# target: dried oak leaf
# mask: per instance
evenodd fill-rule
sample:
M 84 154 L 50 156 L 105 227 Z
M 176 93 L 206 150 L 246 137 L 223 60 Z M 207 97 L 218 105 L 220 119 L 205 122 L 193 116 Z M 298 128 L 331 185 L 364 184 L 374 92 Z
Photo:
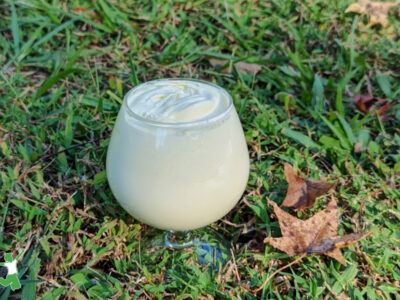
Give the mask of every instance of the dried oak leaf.
M 336 183 L 329 183 L 323 180 L 314 180 L 304 179 L 296 175 L 293 168 L 289 163 L 285 163 L 284 168 L 286 179 L 289 185 L 286 196 L 281 206 L 284 207 L 294 207 L 298 210 L 302 210 L 310 207 L 314 205 L 316 198 L 327 193 Z
M 378 116 L 383 116 L 390 108 L 390 104 L 388 100 L 371 96 L 358 94 L 354 96 L 353 97 L 352 104 L 356 105 L 359 110 L 364 113 L 368 113 L 376 109 L 378 112 Z
M 365 0 L 359 0 L 359 1 L 350 5 L 345 11 L 345 13 L 351 12 L 368 15 L 370 16 L 369 23 L 367 24 L 367 28 L 371 27 L 375 25 L 379 24 L 386 28 L 389 24 L 388 19 L 388 13 L 391 8 L 395 7 L 399 3 L 391 2 L 380 2 Z
M 267 243 L 291 256 L 299 255 L 322 254 L 332 257 L 344 265 L 347 265 L 341 253 L 340 248 L 346 247 L 371 234 L 373 231 L 362 234 L 355 233 L 342 236 L 338 236 L 337 232 L 338 224 L 338 209 L 336 200 L 333 196 L 327 207 L 310 218 L 306 220 L 301 220 L 285 212 L 274 202 L 268 201 L 273 207 L 276 215 L 278 219 L 283 237 L 277 238 L 268 237 L 263 241 Z
M 238 71 L 243 73 L 247 73 L 251 75 L 254 75 L 258 73 L 262 68 L 258 64 L 252 63 L 240 62 L 236 62 L 235 65 Z M 221 68 L 230 62 L 226 60 L 221 60 L 212 58 L 210 59 L 209 60 L 210 64 L 215 68 Z M 232 69 L 228 66 L 221 70 L 222 73 L 231 73 Z

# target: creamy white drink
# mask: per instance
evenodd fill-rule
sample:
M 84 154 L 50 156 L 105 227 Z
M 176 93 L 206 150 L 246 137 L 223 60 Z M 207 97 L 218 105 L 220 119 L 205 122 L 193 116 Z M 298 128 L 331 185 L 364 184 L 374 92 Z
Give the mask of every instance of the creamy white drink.
M 107 155 L 107 177 L 114 195 L 123 208 L 133 216 L 143 222 L 158 228 L 173 230 L 188 230 L 205 226 L 221 218 L 233 208 L 240 198 L 246 186 L 249 170 L 249 161 L 248 152 L 241 125 L 229 94 L 222 88 L 202 81 L 181 79 L 163 79 L 149 82 L 132 89 L 126 96 L 118 116 L 111 138 Z

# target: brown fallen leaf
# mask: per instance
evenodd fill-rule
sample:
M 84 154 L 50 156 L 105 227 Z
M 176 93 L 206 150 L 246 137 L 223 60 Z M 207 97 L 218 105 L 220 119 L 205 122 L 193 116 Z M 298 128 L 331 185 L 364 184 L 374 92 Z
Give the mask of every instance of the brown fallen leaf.
M 339 249 L 350 245 L 373 233 L 375 230 L 362 234 L 355 233 L 342 236 L 337 236 L 338 219 L 336 198 L 332 195 L 331 200 L 326 208 L 307 220 L 301 220 L 283 211 L 278 205 L 267 198 L 268 202 L 274 207 L 274 211 L 278 219 L 283 237 L 279 238 L 267 238 L 263 241 L 268 243 L 291 256 L 298 255 L 298 258 L 288 264 L 281 267 L 268 276 L 264 282 L 256 289 L 253 290 L 242 284 L 243 288 L 255 294 L 262 290 L 265 286 L 276 274 L 298 262 L 307 255 L 313 254 L 324 254 L 333 258 L 345 265 L 347 265 Z
M 262 68 L 258 64 L 242 62 L 236 62 L 235 65 L 239 72 L 246 73 L 253 75 L 257 74 Z M 221 60 L 212 58 L 210 59 L 209 60 L 210 64 L 215 68 L 220 68 L 224 66 L 230 62 L 226 60 Z M 232 72 L 232 68 L 229 65 L 220 71 L 223 73 L 230 73 Z
M 356 105 L 359 110 L 364 113 L 368 113 L 374 110 L 377 110 L 379 116 L 383 116 L 390 108 L 391 106 L 388 100 L 367 95 L 362 95 L 358 94 L 354 96 L 353 97 L 352 104 Z
M 322 254 L 332 257 L 344 265 L 347 265 L 339 249 L 350 245 L 371 234 L 372 231 L 362 234 L 355 233 L 342 236 L 337 235 L 338 219 L 338 209 L 336 200 L 332 194 L 331 200 L 326 208 L 310 218 L 306 220 L 301 220 L 285 212 L 274 202 L 268 201 L 273 207 L 276 215 L 278 219 L 283 237 L 277 238 L 268 237 L 263 241 L 267 243 L 291 256 L 299 255 Z
M 399 3 L 391 2 L 380 2 L 365 0 L 359 0 L 359 1 L 350 5 L 345 11 L 345 13 L 353 12 L 355 13 L 369 15 L 369 23 L 367 24 L 367 28 L 371 27 L 378 24 L 385 28 L 389 26 L 388 17 L 388 13 L 391 8 L 395 7 Z
M 286 179 L 289 184 L 286 196 L 281 206 L 284 207 L 294 207 L 298 210 L 302 210 L 310 207 L 314 205 L 316 198 L 327 193 L 336 183 L 329 183 L 323 180 L 312 180 L 304 179 L 296 175 L 293 168 L 289 163 L 285 163 L 284 168 Z

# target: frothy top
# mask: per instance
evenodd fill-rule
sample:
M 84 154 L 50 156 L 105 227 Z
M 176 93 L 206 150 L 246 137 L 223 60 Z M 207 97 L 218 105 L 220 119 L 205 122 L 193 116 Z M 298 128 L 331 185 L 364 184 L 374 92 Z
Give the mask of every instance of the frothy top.
M 127 104 L 131 111 L 145 119 L 171 124 L 176 123 L 199 121 L 213 118 L 226 111 L 229 105 L 229 96 L 223 89 L 205 82 L 180 79 L 168 80 L 157 80 L 140 86 L 127 95 Z

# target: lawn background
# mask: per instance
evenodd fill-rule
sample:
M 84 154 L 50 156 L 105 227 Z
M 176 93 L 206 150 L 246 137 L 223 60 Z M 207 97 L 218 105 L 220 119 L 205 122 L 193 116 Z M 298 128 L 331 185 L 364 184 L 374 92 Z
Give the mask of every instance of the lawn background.
M 207 295 L 221 299 L 257 299 L 240 285 L 256 288 L 276 269 L 292 261 L 287 255 L 263 243 L 265 236 L 280 236 L 279 226 L 265 200 L 266 196 L 281 204 L 287 187 L 283 172 L 283 162 L 289 162 L 303 175 L 312 178 L 327 177 L 329 181 L 339 181 L 335 190 L 340 210 L 339 234 L 361 232 L 377 226 L 383 227 L 367 239 L 343 250 L 348 267 L 323 256 L 308 258 L 280 273 L 259 293 L 258 297 L 279 299 L 351 297 L 355 299 L 393 299 L 400 286 L 400 189 L 389 187 L 400 183 L 400 84 L 400 22 L 397 8 L 389 16 L 391 28 L 366 28 L 368 17 L 343 13 L 351 1 L 165 1 L 47 1 L 40 0 L 18 1 L 2 0 L 0 4 L 0 252 L 26 250 L 19 267 L 22 289 L 13 293 L 8 289 L 0 289 L 0 298 L 53 299 L 58 297 L 76 299 L 96 298 L 141 299 L 149 298 L 206 299 Z M 247 189 L 241 201 L 224 219 L 210 226 L 232 243 L 233 258 L 219 271 L 199 265 L 192 251 L 170 251 L 150 244 L 161 232 L 133 220 L 116 202 L 106 182 L 105 159 L 109 137 L 124 95 L 130 88 L 152 79 L 170 77 L 198 78 L 216 83 L 230 92 L 243 125 L 251 157 L 251 171 Z M 386 98 L 393 105 L 382 121 L 374 111 L 365 116 L 351 103 L 353 95 L 361 93 Z M 263 68 L 255 77 L 234 69 L 227 74 L 209 64 L 210 58 L 257 63 Z M 307 216 L 325 207 L 328 198 L 323 196 Z

